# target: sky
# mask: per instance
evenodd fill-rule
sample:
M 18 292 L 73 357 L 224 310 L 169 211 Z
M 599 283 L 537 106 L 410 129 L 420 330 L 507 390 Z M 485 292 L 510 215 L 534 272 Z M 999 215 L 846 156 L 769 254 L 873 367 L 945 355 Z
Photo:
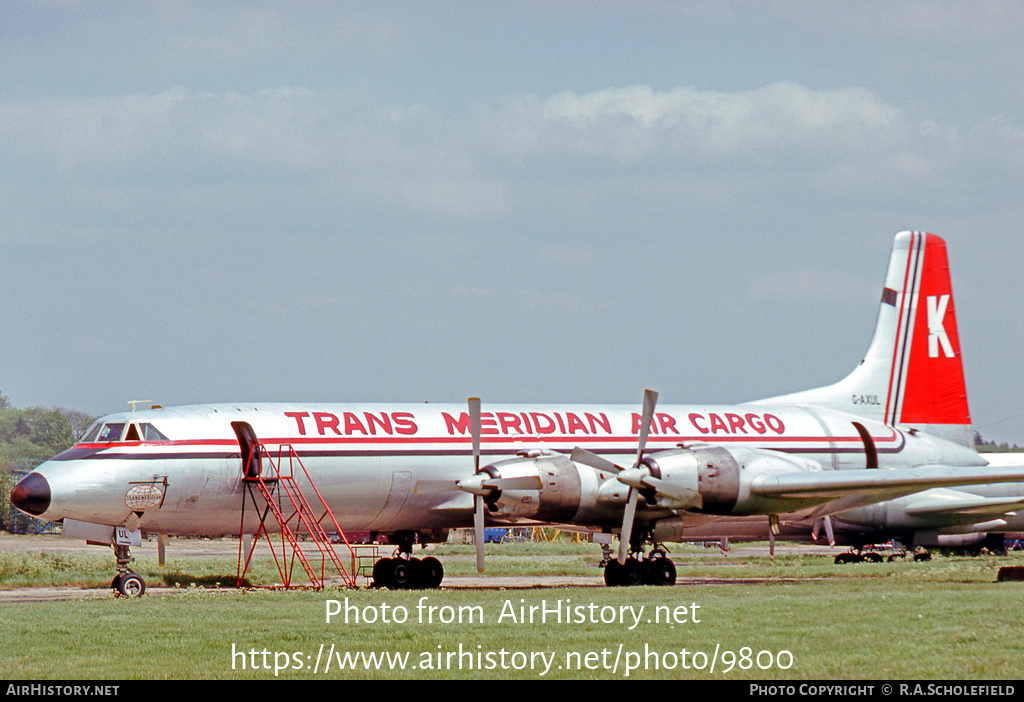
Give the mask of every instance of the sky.
M 0 4 L 0 290 L 0 389 L 15 406 L 59 406 L 100 414 L 124 410 L 131 399 L 170 405 L 220 401 L 409 402 L 588 402 L 640 404 L 644 388 L 657 389 L 663 403 L 731 403 L 833 383 L 857 366 L 871 338 L 892 237 L 904 229 L 931 231 L 947 240 L 972 419 L 984 437 L 1024 445 L 1024 277 L 1024 5 L 1018 2 L 341 2 L 91 2 L 8 0 Z

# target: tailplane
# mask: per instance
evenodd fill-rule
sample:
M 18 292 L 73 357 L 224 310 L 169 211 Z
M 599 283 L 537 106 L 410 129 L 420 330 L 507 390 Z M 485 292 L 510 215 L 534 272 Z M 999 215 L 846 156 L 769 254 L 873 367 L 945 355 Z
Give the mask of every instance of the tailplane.
M 874 335 L 864 360 L 849 376 L 834 385 L 775 398 L 770 401 L 825 407 L 908 428 L 913 428 L 973 448 L 973 433 L 970 420 L 945 242 L 937 235 L 915 232 L 901 232 L 894 241 Z

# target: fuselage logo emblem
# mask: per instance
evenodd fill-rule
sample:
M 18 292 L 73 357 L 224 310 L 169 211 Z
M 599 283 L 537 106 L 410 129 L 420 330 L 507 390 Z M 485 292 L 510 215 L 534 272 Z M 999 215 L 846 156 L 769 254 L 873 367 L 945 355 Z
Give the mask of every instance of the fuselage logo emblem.
M 163 498 L 163 494 L 157 486 L 150 484 L 141 484 L 133 487 L 128 491 L 125 497 L 125 503 L 130 509 L 139 511 L 158 506 L 161 502 Z

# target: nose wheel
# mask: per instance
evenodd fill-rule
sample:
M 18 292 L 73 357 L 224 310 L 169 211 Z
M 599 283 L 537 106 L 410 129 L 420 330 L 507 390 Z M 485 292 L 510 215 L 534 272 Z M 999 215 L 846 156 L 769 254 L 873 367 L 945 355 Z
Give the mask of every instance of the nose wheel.
M 122 597 L 140 597 L 146 592 L 146 586 L 144 580 L 136 573 L 129 571 L 127 572 L 118 574 L 111 583 L 111 587 L 115 594 Z
M 140 597 L 145 594 L 146 588 L 144 580 L 137 574 L 128 569 L 129 564 L 134 560 L 130 553 L 129 547 L 125 545 L 114 544 L 114 548 L 118 572 L 110 585 L 116 596 L 125 597 Z

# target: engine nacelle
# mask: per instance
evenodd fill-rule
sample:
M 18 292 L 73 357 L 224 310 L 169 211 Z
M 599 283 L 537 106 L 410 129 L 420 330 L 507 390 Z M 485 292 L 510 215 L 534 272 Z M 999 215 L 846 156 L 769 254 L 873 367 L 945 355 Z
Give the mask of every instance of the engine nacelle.
M 582 483 L 578 467 L 564 455 L 554 454 L 509 459 L 487 465 L 480 470 L 494 478 L 539 477 L 540 489 L 509 489 L 495 490 L 485 497 L 485 504 L 492 515 L 511 519 L 522 518 L 553 522 L 569 522 L 580 509 L 582 494 Z
M 579 466 L 563 454 L 546 454 L 502 460 L 483 467 L 481 471 L 495 481 L 529 477 L 538 479 L 528 488 L 502 486 L 484 495 L 485 506 L 494 518 L 511 520 L 526 519 L 544 522 L 570 522 L 599 524 L 620 523 L 630 486 L 636 487 L 646 499 L 646 506 L 659 511 L 692 512 L 717 515 L 769 514 L 776 505 L 771 500 L 751 495 L 749 485 L 758 475 L 811 470 L 816 467 L 800 458 L 762 449 L 696 444 L 653 453 L 644 457 L 638 469 L 623 470 L 618 476 Z M 599 482 L 599 473 L 608 477 Z
M 618 480 L 640 486 L 641 494 L 653 498 L 658 506 L 676 511 L 692 511 L 715 515 L 778 514 L 803 506 L 789 499 L 767 498 L 751 492 L 751 486 L 759 476 L 822 470 L 820 465 L 810 460 L 770 450 L 737 446 L 731 447 L 697 444 L 673 450 L 658 452 L 645 457 L 641 463 L 642 471 L 623 471 Z M 810 500 L 808 505 L 821 502 Z
M 701 498 L 697 506 L 701 512 L 712 514 L 730 514 L 736 505 L 740 492 L 740 466 L 728 450 L 720 446 L 699 445 L 690 447 L 658 452 L 644 457 L 641 464 L 647 467 L 651 477 L 666 483 L 666 489 L 672 488 L 698 493 Z

